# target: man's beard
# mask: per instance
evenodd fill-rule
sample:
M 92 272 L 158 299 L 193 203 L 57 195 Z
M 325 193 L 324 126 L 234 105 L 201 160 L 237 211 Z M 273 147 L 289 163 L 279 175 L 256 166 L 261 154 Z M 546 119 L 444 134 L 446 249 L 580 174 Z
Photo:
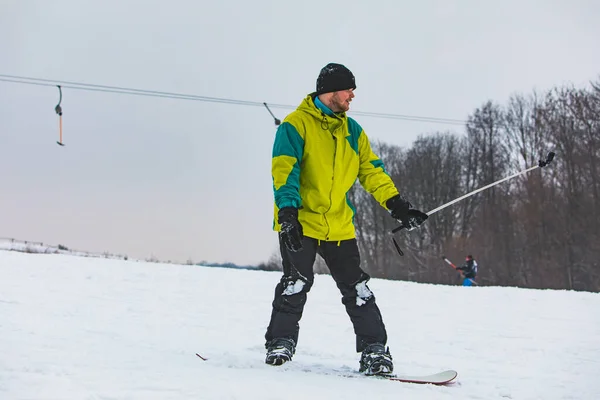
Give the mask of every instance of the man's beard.
M 349 104 L 340 100 L 337 96 L 333 96 L 335 97 L 332 97 L 332 102 L 335 109 L 331 110 L 337 113 L 338 112 L 344 112 L 348 110 L 349 108 Z

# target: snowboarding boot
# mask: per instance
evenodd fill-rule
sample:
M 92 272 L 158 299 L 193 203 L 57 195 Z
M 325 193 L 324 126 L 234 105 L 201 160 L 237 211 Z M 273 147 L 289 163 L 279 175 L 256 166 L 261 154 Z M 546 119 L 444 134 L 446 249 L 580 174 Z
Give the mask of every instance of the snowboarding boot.
M 293 355 L 295 351 L 295 345 L 294 340 L 287 338 L 276 338 L 267 343 L 266 347 L 267 351 L 265 362 L 267 364 L 277 366 L 284 364 L 286 362 L 291 361 Z
M 389 351 L 389 348 L 386 349 L 384 345 L 379 343 L 368 344 L 361 354 L 359 373 L 361 372 L 367 375 L 391 374 L 393 371 L 393 366 L 392 357 Z

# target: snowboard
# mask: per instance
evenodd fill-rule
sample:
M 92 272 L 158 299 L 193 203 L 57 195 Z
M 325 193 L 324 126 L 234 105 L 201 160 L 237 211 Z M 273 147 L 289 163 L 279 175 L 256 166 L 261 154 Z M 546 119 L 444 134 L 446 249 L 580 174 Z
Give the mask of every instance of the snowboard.
M 428 375 L 411 376 L 409 375 L 374 375 L 377 377 L 393 381 L 397 381 L 409 383 L 425 384 L 442 385 L 446 385 L 452 383 L 458 375 L 457 371 L 451 370 L 448 370 Z
M 354 378 L 359 376 L 367 378 L 372 378 L 388 380 L 409 383 L 422 384 L 445 385 L 453 383 L 453 382 L 458 375 L 457 371 L 451 370 L 445 370 L 434 374 L 413 376 L 409 375 L 388 374 L 372 375 L 364 375 L 363 373 L 357 372 L 353 374 L 340 374 L 339 376 Z M 209 359 L 197 353 L 194 354 L 205 362 Z

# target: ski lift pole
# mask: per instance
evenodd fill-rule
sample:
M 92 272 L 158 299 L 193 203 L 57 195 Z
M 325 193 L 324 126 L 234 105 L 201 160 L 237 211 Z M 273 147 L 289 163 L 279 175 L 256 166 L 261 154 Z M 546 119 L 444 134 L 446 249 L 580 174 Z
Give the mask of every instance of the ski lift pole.
M 276 118 L 268 106 L 266 102 L 263 102 L 263 104 L 266 108 L 272 117 L 273 117 L 275 125 L 278 126 L 282 123 L 281 122 L 278 118 Z
M 457 266 L 454 265 L 449 259 L 444 256 L 442 256 L 442 259 L 454 269 L 457 270 Z
M 546 160 L 540 160 L 537 165 L 516 173 L 500 180 L 473 191 L 454 200 L 443 205 L 428 212 L 427 214 L 431 215 L 457 202 L 473 195 L 477 193 L 497 185 L 498 184 L 513 178 L 531 171 L 538 168 L 544 167 L 550 163 L 553 159 L 555 155 L 555 152 L 550 152 L 547 156 Z
M 429 216 L 440 211 L 445 208 L 462 200 L 482 191 L 490 188 L 508 180 L 536 169 L 545 167 L 553 161 L 555 154 L 554 152 L 549 152 L 545 160 L 539 160 L 537 165 L 531 167 L 513 174 L 509 176 L 494 182 L 478 189 L 472 191 L 458 198 L 444 204 L 426 213 Z M 398 221 L 401 225 L 392 230 L 392 235 L 399 231 L 406 228 L 401 221 Z M 393 243 L 401 257 L 403 253 L 394 237 L 392 237 Z
M 61 146 L 65 146 L 62 142 L 62 109 L 61 105 L 62 99 L 62 90 L 60 85 L 57 85 L 59 92 L 59 101 L 57 105 L 55 107 L 55 111 L 57 115 L 58 113 L 59 119 L 59 140 L 56 142 Z

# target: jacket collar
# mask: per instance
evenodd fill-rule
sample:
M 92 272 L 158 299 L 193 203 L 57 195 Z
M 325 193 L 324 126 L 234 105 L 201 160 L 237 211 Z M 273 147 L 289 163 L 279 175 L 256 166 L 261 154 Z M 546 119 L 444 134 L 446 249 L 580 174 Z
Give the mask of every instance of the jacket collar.
M 327 115 L 329 116 L 333 116 L 336 114 L 320 100 L 318 96 L 317 95 L 314 99 L 314 103 L 316 107 L 322 111 Z

